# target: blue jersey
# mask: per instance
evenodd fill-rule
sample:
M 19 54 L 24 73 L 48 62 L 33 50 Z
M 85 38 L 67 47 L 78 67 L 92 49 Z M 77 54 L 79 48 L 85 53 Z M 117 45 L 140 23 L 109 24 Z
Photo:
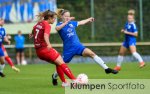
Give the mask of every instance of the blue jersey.
M 59 31 L 58 32 L 62 40 L 63 40 L 64 50 L 67 50 L 75 47 L 79 45 L 80 45 L 80 41 L 77 35 L 76 30 L 77 25 L 78 27 L 78 22 L 76 21 L 71 21 Z M 58 26 L 62 24 L 62 22 L 60 22 L 56 25 Z
M 124 27 L 124 29 L 128 32 L 134 33 L 137 32 L 137 28 L 134 22 L 128 23 L 130 22 L 127 22 Z M 125 34 L 125 40 L 128 41 L 136 41 L 136 37 L 131 35 Z
M 6 35 L 5 29 L 2 27 L 0 27 L 0 48 L 3 42 L 4 38 Z
M 19 48 L 24 48 L 24 44 L 25 40 L 24 36 L 20 35 L 22 36 L 19 35 L 16 35 L 14 38 L 16 43 L 16 45 L 15 43 L 16 48 L 21 49 Z

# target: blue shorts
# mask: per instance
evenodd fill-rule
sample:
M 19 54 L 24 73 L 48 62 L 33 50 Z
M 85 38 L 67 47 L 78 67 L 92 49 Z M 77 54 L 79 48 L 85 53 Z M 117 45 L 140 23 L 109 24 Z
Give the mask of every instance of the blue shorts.
M 64 50 L 63 55 L 64 56 L 62 56 L 65 63 L 69 63 L 75 55 L 83 56 L 82 55 L 82 54 L 85 48 L 85 45 L 84 47 L 81 43 L 80 45 L 78 45 L 70 49 L 66 50 Z
M 4 56 L 4 53 L 1 47 L 0 48 L 0 57 Z
M 124 41 L 122 45 L 126 48 L 129 48 L 131 46 L 136 46 L 136 41 Z

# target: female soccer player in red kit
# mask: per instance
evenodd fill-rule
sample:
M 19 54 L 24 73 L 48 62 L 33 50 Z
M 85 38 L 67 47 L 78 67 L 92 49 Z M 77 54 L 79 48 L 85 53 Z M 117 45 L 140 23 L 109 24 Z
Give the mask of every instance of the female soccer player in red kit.
M 69 68 L 68 67 L 64 62 L 62 58 L 58 52 L 53 48 L 52 47 L 49 40 L 51 28 L 52 27 L 48 24 L 53 24 L 55 22 L 57 15 L 56 13 L 49 10 L 48 10 L 44 12 L 39 14 L 38 16 L 39 18 L 39 22 L 33 27 L 32 34 L 30 34 L 30 37 L 34 36 L 34 44 L 36 51 L 37 56 L 42 60 L 49 62 L 51 61 L 54 63 L 51 63 L 56 65 L 56 69 L 60 78 L 62 81 L 63 83 L 65 79 L 62 78 L 64 72 L 72 81 L 75 81 L 76 79 Z

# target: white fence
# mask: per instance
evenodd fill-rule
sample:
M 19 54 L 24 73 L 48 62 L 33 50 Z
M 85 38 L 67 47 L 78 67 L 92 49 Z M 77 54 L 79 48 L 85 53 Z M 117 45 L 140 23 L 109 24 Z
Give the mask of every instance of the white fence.
M 119 47 L 120 47 L 122 43 L 83 43 L 83 45 L 90 48 L 99 55 L 100 55 L 105 62 L 116 62 L 117 57 L 119 49 Z M 141 54 L 144 60 L 148 62 L 150 61 L 150 42 L 137 42 L 137 47 L 138 45 L 137 50 L 139 47 L 140 46 L 143 48 L 139 50 L 144 50 L 142 51 L 148 53 L 147 55 L 143 55 Z M 28 58 L 27 58 L 29 62 L 32 60 L 37 59 L 36 57 L 35 59 L 35 54 L 34 45 L 32 44 L 25 44 L 26 52 L 26 56 L 28 56 Z M 94 62 L 93 60 L 89 58 L 77 57 L 75 58 L 73 58 L 72 62 L 76 63 L 83 62 Z M 63 44 L 52 44 L 53 47 L 57 49 L 58 47 L 60 51 L 58 52 L 62 52 L 63 49 L 62 48 Z M 131 62 L 136 61 L 133 57 L 129 56 L 126 56 L 125 58 L 125 62 Z M 5 45 L 6 48 L 10 49 L 15 48 L 15 45 Z M 112 53 L 114 50 L 115 53 L 112 55 L 108 53 Z M 105 55 L 106 51 L 108 54 L 109 55 Z M 114 49 L 111 51 L 110 49 Z M 146 49 L 144 48 L 145 46 L 146 48 Z M 104 49 L 107 48 L 108 48 L 108 49 Z M 113 48 L 118 48 L 116 49 Z M 97 48 L 99 49 L 96 49 Z

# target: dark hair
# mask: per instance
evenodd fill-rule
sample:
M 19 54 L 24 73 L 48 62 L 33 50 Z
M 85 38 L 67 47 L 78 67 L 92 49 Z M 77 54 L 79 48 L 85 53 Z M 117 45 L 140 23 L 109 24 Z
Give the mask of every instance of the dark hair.
M 69 12 L 69 10 L 61 9 L 57 9 L 57 14 L 59 18 L 63 15 L 65 14 L 63 13 Z
M 48 17 L 54 18 L 55 15 L 57 15 L 55 12 L 48 10 L 45 11 L 38 14 L 40 15 L 37 15 L 39 21 L 44 20 L 48 20 L 50 18 Z

